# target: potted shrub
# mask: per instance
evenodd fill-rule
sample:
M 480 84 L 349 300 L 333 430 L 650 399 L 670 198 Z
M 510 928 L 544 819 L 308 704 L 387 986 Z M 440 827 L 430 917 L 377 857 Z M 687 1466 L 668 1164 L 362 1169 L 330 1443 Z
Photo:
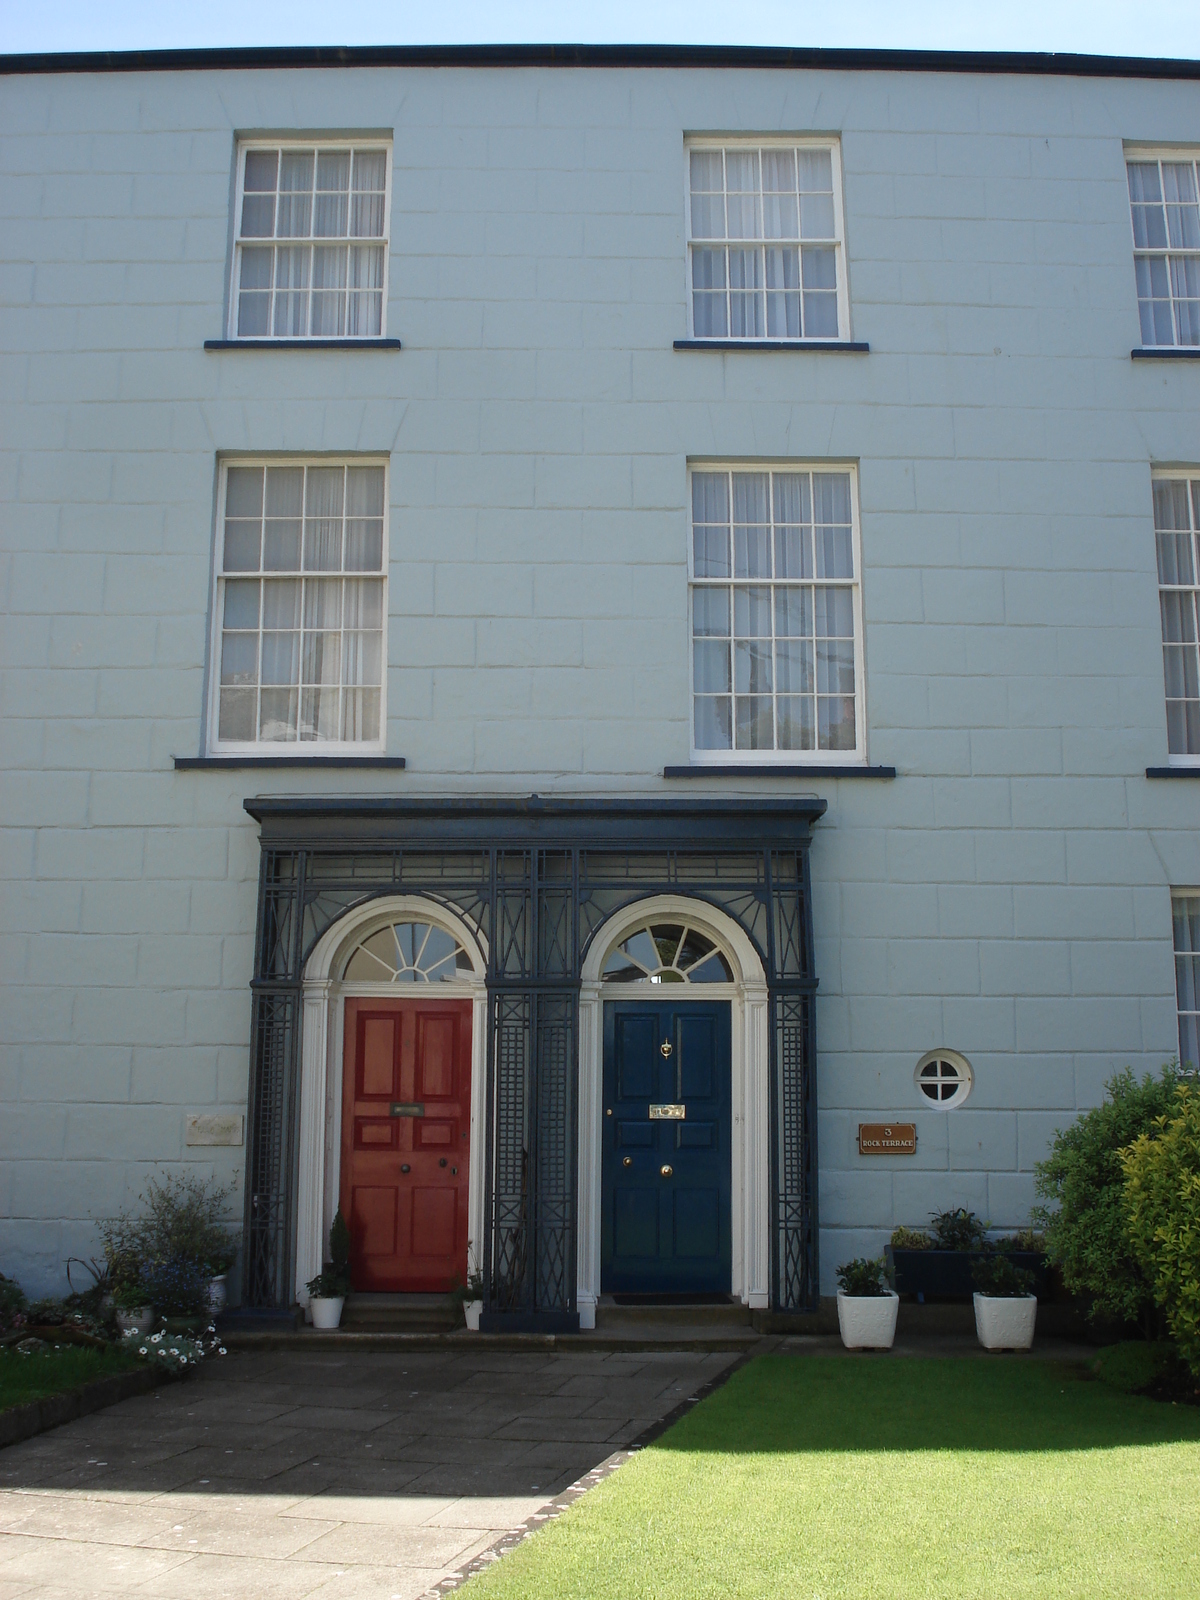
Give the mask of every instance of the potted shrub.
M 349 1231 L 339 1207 L 334 1217 L 330 1232 L 330 1262 L 325 1265 L 320 1273 L 308 1281 L 306 1288 L 309 1295 L 309 1308 L 314 1328 L 325 1332 L 338 1328 L 346 1297 L 351 1290 Z
M 839 1328 L 843 1344 L 847 1349 L 860 1348 L 889 1349 L 894 1341 L 899 1300 L 898 1294 L 888 1286 L 884 1261 L 859 1258 L 846 1263 L 836 1271 L 839 1287 L 837 1297 Z
M 116 1323 L 122 1333 L 148 1334 L 154 1326 L 154 1307 L 139 1275 L 135 1279 L 114 1284 L 112 1291 L 112 1297 Z
M 1029 1349 L 1033 1342 L 1038 1297 L 1032 1292 L 1034 1281 L 1033 1273 L 1014 1264 L 1010 1253 L 993 1252 L 981 1256 L 974 1265 L 973 1279 L 977 1287 L 973 1295 L 977 1337 L 985 1349 Z
M 186 1257 L 178 1257 L 153 1263 L 146 1272 L 142 1284 L 146 1298 L 151 1301 L 162 1320 L 165 1332 L 196 1335 L 200 1332 L 207 1312 L 208 1284 L 207 1270 L 203 1263 Z
M 169 1177 L 152 1176 L 140 1198 L 140 1211 L 123 1213 L 99 1223 L 109 1277 L 113 1283 L 134 1282 L 143 1261 L 161 1264 L 191 1263 L 192 1275 L 203 1275 L 206 1289 L 194 1311 L 186 1314 L 189 1320 L 219 1311 L 225 1303 L 225 1276 L 236 1255 L 240 1235 L 226 1216 L 225 1205 L 233 1191 L 232 1185 L 221 1186 L 212 1178 L 193 1171 Z

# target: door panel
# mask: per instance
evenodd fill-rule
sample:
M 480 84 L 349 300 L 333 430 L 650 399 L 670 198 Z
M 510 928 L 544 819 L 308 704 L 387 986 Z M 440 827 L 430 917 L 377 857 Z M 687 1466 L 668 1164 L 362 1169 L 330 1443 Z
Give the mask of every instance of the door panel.
M 351 1273 L 354 1289 L 401 1292 L 445 1292 L 467 1274 L 468 1178 L 471 1072 L 471 1002 L 455 1000 L 352 1000 L 346 1000 L 340 1201 L 351 1231 Z M 423 1114 L 392 1114 L 399 1105 L 420 1109 Z
M 731 1015 L 729 1002 L 615 1002 L 605 1004 L 604 1039 L 601 1254 L 603 1292 L 652 1293 L 728 1293 L 730 1287 Z M 650 1119 L 651 1105 L 684 1105 L 684 1119 Z

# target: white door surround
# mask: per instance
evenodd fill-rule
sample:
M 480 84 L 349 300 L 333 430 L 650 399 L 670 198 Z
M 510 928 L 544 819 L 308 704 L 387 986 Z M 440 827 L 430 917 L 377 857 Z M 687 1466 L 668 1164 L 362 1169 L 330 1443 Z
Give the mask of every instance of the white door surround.
M 731 1289 L 734 1296 L 752 1308 L 769 1306 L 769 1046 L 767 985 L 762 963 L 749 937 L 728 915 L 704 901 L 678 895 L 658 895 L 631 903 L 616 913 L 594 934 L 582 967 L 579 1026 L 579 1117 L 577 1301 L 581 1328 L 593 1328 L 600 1285 L 601 1146 L 603 1073 L 603 1003 L 610 998 L 672 1001 L 730 999 L 732 1012 Z M 600 975 L 611 950 L 646 920 L 682 922 L 707 934 L 723 949 L 735 976 L 733 984 L 698 984 L 690 995 L 686 983 L 655 990 L 649 984 L 603 983 Z
M 487 1018 L 486 953 L 480 934 L 453 909 L 423 896 L 392 895 L 370 899 L 339 918 L 318 941 L 304 967 L 299 1086 L 300 1126 L 297 1170 L 295 1295 L 300 1304 L 307 1305 L 306 1283 L 322 1269 L 327 1234 L 338 1205 L 340 1175 L 344 1000 L 349 997 L 400 999 L 469 998 L 472 1002 L 472 1060 L 468 1208 L 472 1267 L 482 1258 L 484 1215 L 484 1104 Z M 473 973 L 438 982 L 412 984 L 356 982 L 344 983 L 339 978 L 354 947 L 377 928 L 397 921 L 422 921 L 446 930 L 463 946 L 472 964 Z

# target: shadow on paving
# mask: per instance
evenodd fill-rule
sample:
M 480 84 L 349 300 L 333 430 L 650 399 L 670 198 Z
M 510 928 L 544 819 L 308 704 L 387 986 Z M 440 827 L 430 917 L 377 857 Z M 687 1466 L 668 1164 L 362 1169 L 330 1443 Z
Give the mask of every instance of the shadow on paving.
M 659 1450 L 734 1454 L 967 1450 L 981 1452 L 1031 1452 L 1099 1450 L 1200 1440 L 1200 1408 L 1123 1394 L 1095 1379 L 1083 1364 L 1018 1355 L 993 1355 L 985 1359 L 912 1358 L 897 1361 L 864 1353 L 854 1356 L 767 1354 L 741 1369 L 703 1406 L 688 1414 L 654 1445 Z
M 211 1361 L 197 1376 L 50 1432 L 0 1453 L 0 1490 L 35 1489 L 128 1495 L 178 1493 L 308 1499 L 315 1495 L 551 1498 L 616 1450 L 622 1449 L 737 1359 L 732 1355 L 673 1352 L 534 1354 L 416 1352 L 389 1354 L 334 1351 L 235 1355 Z

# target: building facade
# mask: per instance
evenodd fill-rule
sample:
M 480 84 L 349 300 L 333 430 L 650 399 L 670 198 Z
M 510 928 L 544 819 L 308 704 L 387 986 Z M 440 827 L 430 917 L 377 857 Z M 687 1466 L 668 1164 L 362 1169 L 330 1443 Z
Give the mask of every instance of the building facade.
M 237 1186 L 245 1212 L 242 1299 L 265 1309 L 302 1301 L 339 1202 L 351 1219 L 357 1287 L 430 1291 L 479 1265 L 493 1326 L 590 1326 L 600 1294 L 728 1293 L 752 1307 L 812 1311 L 842 1259 L 878 1251 L 892 1227 L 961 1203 L 1000 1228 L 1028 1222 L 1035 1162 L 1116 1070 L 1198 1057 L 1200 686 L 1200 66 L 1194 63 L 716 50 L 511 49 L 7 59 L 2 94 L 4 633 L 1 1271 L 48 1290 L 153 1170 L 189 1165 Z M 861 1153 L 863 1123 L 915 1123 L 915 1154 Z

